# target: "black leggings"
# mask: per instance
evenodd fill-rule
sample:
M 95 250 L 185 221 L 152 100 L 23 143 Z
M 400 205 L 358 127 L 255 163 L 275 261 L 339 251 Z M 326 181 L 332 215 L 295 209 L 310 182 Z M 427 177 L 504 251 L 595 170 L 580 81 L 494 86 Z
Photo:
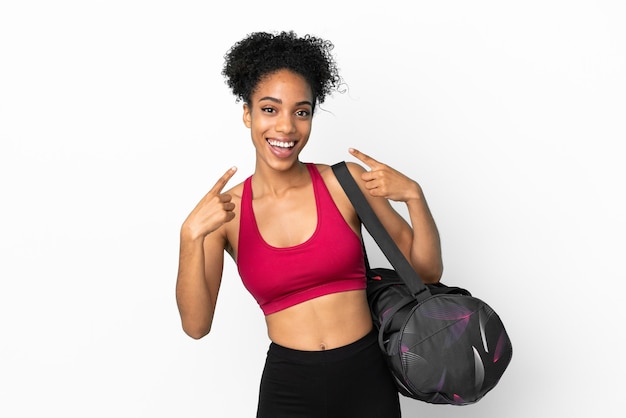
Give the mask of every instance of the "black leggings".
M 359 340 L 344 347 L 322 351 L 306 351 L 292 350 L 271 342 L 261 380 L 257 418 L 334 418 L 397 418 L 401 416 L 398 393 L 377 342 L 377 337 L 374 331 Z

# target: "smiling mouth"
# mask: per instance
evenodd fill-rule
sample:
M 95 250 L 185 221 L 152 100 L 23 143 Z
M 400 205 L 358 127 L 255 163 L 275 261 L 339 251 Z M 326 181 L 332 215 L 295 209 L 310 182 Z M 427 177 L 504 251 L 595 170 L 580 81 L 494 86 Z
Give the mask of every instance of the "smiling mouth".
M 294 147 L 296 143 L 296 141 L 279 141 L 271 139 L 267 139 L 268 144 L 272 146 L 272 147 L 276 147 L 285 149 L 289 149 Z

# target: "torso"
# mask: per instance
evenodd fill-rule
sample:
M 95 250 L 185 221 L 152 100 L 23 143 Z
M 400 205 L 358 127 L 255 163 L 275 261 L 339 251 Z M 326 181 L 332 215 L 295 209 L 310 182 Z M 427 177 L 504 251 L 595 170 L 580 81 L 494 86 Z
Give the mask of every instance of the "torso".
M 354 342 L 369 332 L 372 325 L 364 289 L 324 295 L 298 304 L 266 316 L 269 337 L 273 342 L 286 347 L 301 350 L 321 350 L 335 348 Z M 311 237 L 317 226 L 317 215 L 312 183 L 310 179 L 299 186 L 292 187 L 282 196 L 256 195 L 253 202 L 254 212 L 259 231 L 265 241 L 274 247 L 291 247 L 305 242 Z M 356 234 L 360 235 L 360 226 L 358 218 L 329 166 L 317 165 L 320 173 L 337 207 L 348 224 Z M 227 249 L 233 259 L 237 259 L 239 228 L 239 217 L 243 184 L 239 184 L 229 191 L 236 206 L 236 220 L 226 224 L 225 233 L 228 244 Z

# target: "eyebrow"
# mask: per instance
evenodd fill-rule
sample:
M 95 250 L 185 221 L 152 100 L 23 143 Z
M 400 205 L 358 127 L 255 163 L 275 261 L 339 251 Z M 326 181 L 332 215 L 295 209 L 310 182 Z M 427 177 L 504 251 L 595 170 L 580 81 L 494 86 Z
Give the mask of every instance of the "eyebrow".
M 280 99 L 269 96 L 266 96 L 261 98 L 257 101 L 260 102 L 266 100 L 268 100 L 277 103 L 282 104 L 282 100 Z M 312 107 L 312 103 L 310 101 L 306 100 L 295 103 L 297 104 L 295 106 L 308 105 Z

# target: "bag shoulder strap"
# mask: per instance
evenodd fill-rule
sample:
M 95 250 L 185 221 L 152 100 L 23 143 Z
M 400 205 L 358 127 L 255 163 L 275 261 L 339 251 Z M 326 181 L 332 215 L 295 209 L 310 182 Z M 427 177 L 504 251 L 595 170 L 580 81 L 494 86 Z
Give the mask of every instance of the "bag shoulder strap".
M 430 291 L 402 253 L 386 230 L 373 210 L 354 179 L 348 169 L 344 160 L 331 166 L 335 175 L 354 207 L 361 221 L 393 267 L 405 283 L 413 295 L 416 296 L 421 293 L 428 295 Z

